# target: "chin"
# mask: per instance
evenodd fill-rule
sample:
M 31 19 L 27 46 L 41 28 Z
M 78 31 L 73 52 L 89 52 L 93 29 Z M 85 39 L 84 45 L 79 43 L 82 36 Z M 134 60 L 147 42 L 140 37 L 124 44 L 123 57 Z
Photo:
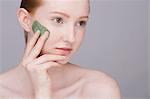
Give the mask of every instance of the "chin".
M 67 57 L 63 60 L 56 61 L 59 62 L 57 63 L 64 65 L 68 63 L 71 57 L 70 54 L 69 56 L 65 56 Z
M 61 61 L 57 61 L 58 63 L 64 65 L 68 63 L 70 61 L 68 60 L 63 60 Z

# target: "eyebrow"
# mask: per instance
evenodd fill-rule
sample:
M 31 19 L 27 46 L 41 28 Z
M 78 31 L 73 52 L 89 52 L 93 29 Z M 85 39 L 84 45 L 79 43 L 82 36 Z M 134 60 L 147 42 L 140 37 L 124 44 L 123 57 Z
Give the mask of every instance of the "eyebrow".
M 64 16 L 68 18 L 71 17 L 67 14 L 62 12 L 54 11 L 52 12 L 50 12 L 50 13 L 63 15 Z M 81 16 L 80 19 L 85 18 L 90 18 L 87 16 Z
M 55 12 L 51 12 L 49 13 L 55 14 L 59 14 L 64 16 L 68 18 L 71 17 L 67 14 L 62 12 L 54 11 Z
M 90 17 L 86 16 L 81 16 L 80 19 L 85 18 L 89 19 L 88 18 Z

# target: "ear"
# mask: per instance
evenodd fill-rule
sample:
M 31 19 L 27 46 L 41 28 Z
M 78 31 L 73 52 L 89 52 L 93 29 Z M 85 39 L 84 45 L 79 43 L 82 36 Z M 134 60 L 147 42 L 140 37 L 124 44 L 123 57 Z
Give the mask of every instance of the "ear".
M 20 23 L 22 27 L 23 27 L 26 32 L 30 32 L 31 30 L 30 29 L 31 25 L 30 27 L 31 23 L 31 18 L 29 13 L 26 9 L 22 8 L 19 8 L 18 13 L 17 11 L 17 16 Z

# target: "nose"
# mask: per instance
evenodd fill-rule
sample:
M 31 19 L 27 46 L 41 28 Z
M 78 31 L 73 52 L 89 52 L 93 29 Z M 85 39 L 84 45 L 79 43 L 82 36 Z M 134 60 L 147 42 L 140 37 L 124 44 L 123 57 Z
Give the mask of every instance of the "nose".
M 75 27 L 74 26 L 70 26 L 68 29 L 67 26 L 63 34 L 63 40 L 66 42 L 72 43 L 75 42 Z

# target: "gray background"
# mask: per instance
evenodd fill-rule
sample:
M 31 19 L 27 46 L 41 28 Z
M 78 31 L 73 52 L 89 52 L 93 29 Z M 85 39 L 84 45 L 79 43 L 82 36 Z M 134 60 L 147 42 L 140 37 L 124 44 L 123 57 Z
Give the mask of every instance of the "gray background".
M 150 57 L 149 60 L 149 65 L 148 64 L 148 55 L 150 56 L 150 52 L 148 48 L 150 49 L 150 43 L 148 43 L 150 36 L 148 32 L 150 32 L 150 23 L 148 26 L 148 14 L 150 18 L 150 14 L 148 12 L 148 0 L 91 0 L 91 14 L 85 38 L 81 48 L 79 52 L 70 60 L 74 63 L 79 64 L 84 67 L 94 69 L 101 70 L 113 76 L 119 83 L 121 88 L 122 96 L 126 99 L 148 99 L 148 95 L 150 95 L 150 91 L 148 92 L 148 85 L 150 89 L 150 85 L 148 82 L 148 78 L 150 78 L 148 74 L 150 71 L 148 67 L 150 65 Z M 17 20 L 16 13 L 19 4 L 18 0 L 0 0 L 0 48 L 0 55 L 1 53 L 0 62 L 0 73 L 4 72 L 12 68 L 18 64 L 23 54 L 24 44 L 24 38 L 23 31 L 20 26 Z
M 148 61 L 149 73 L 148 71 L 149 77 L 149 98 L 150 96 L 150 0 L 148 2 Z

